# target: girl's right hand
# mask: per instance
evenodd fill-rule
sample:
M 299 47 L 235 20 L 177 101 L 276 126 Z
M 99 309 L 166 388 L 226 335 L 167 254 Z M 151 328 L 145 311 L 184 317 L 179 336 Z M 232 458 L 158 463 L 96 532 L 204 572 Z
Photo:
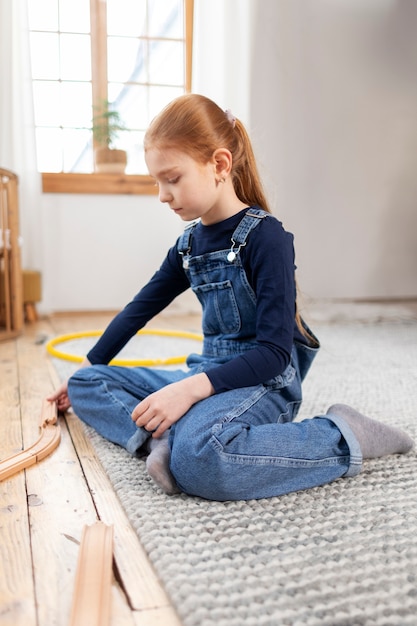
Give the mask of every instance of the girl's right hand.
M 46 399 L 51 402 L 56 402 L 58 412 L 64 412 L 68 410 L 71 405 L 68 394 L 68 382 L 66 381 L 53 393 Z
M 49 396 L 47 398 L 48 401 L 53 402 L 55 401 L 59 412 L 65 412 L 71 407 L 71 403 L 68 394 L 68 380 L 67 382 L 62 383 L 60 387 L 53 393 Z M 79 369 L 91 366 L 90 361 L 85 357 L 81 364 Z

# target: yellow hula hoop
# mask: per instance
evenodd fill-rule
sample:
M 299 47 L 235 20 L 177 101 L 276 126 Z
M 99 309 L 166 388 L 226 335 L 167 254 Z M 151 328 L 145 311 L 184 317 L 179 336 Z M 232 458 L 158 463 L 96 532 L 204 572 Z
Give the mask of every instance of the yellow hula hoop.
M 49 354 L 54 357 L 76 363 L 81 363 L 84 358 L 83 356 L 71 354 L 56 349 L 55 345 L 78 338 L 101 336 L 104 331 L 100 330 L 84 331 L 61 335 L 48 341 L 46 345 L 46 349 Z M 114 359 L 108 364 L 123 366 L 151 366 L 181 364 L 185 362 L 188 355 L 180 355 L 166 358 L 140 359 Z M 182 331 L 154 329 L 142 329 L 136 334 L 183 338 L 202 341 L 203 337 L 201 334 L 197 333 Z

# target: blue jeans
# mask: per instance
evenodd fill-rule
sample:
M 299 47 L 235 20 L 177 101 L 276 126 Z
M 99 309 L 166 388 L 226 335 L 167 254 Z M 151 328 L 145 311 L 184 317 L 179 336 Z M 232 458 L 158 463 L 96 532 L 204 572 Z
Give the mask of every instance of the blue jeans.
M 132 413 L 137 404 L 151 393 L 170 383 L 180 380 L 184 377 L 184 370 L 170 371 L 160 370 L 142 367 L 138 368 L 116 367 L 104 365 L 96 365 L 91 367 L 80 369 L 68 380 L 68 394 L 73 408 L 78 417 L 87 424 L 93 427 L 97 432 L 110 441 L 123 447 L 132 454 L 136 453 L 151 435 L 142 428 L 138 428 L 131 418 Z
M 247 397 L 239 403 L 239 394 L 233 391 L 206 399 L 204 416 L 195 406 L 173 427 L 171 435 L 171 470 L 181 490 L 191 495 L 196 495 L 213 500 L 244 500 L 275 496 L 324 484 L 343 476 L 353 476 L 360 471 L 362 459 L 358 442 L 346 422 L 334 415 L 319 416 L 299 422 L 289 422 L 291 409 L 279 415 L 277 422 L 271 423 L 270 414 L 276 407 L 260 385 L 249 389 Z
M 335 415 L 324 415 L 294 423 L 301 401 L 301 381 L 296 369 L 291 364 L 284 373 L 268 383 L 234 390 L 212 396 L 194 405 L 170 430 L 171 470 L 179 486 L 185 493 L 213 500 L 244 500 L 275 496 L 324 484 L 342 476 L 353 476 L 360 471 L 362 459 L 358 442 L 346 422 Z M 79 417 L 107 439 L 124 447 L 132 454 L 137 453 L 151 434 L 136 426 L 130 417 L 134 408 L 144 397 L 166 385 L 218 364 L 197 357 L 189 361 L 190 370 L 161 370 L 146 368 L 128 368 L 97 365 L 77 371 L 69 380 L 68 393 L 74 410 Z

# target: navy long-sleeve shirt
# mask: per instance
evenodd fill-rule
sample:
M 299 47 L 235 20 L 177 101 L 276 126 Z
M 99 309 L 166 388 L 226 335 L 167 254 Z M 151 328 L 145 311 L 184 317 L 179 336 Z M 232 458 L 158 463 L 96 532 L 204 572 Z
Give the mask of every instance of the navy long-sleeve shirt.
M 210 369 L 207 373 L 216 393 L 236 388 L 250 386 L 265 382 L 282 373 L 289 363 L 294 338 L 306 343 L 295 323 L 295 291 L 293 235 L 285 231 L 281 223 L 269 214 L 249 235 L 245 246 L 240 249 L 241 260 L 249 282 L 256 295 L 256 347 L 226 363 Z M 182 258 L 175 244 L 169 251 L 160 268 L 125 308 L 115 317 L 87 356 L 91 364 L 108 363 L 118 353 L 135 333 L 190 286 L 182 265 Z M 192 255 L 196 256 L 220 250 L 229 250 L 231 246 L 231 236 L 247 209 L 221 222 L 206 226 L 199 222 L 194 231 L 192 241 Z

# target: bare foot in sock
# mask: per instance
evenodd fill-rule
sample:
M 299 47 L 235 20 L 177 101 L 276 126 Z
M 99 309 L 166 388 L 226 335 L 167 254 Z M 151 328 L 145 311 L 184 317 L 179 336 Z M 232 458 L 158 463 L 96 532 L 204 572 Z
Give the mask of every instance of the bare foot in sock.
M 362 454 L 364 459 L 370 459 L 392 454 L 399 454 L 409 452 L 414 446 L 414 442 L 407 434 L 399 429 L 387 425 L 365 416 L 349 406 L 342 404 L 335 404 L 328 409 L 327 414 L 331 414 L 340 417 L 346 421 L 359 442 Z
M 149 474 L 156 484 L 168 495 L 173 495 L 181 492 L 180 491 L 170 470 L 170 457 L 171 453 L 168 441 L 168 433 L 166 433 L 160 438 L 152 438 L 149 440 L 148 447 L 150 453 L 146 460 L 146 467 Z

